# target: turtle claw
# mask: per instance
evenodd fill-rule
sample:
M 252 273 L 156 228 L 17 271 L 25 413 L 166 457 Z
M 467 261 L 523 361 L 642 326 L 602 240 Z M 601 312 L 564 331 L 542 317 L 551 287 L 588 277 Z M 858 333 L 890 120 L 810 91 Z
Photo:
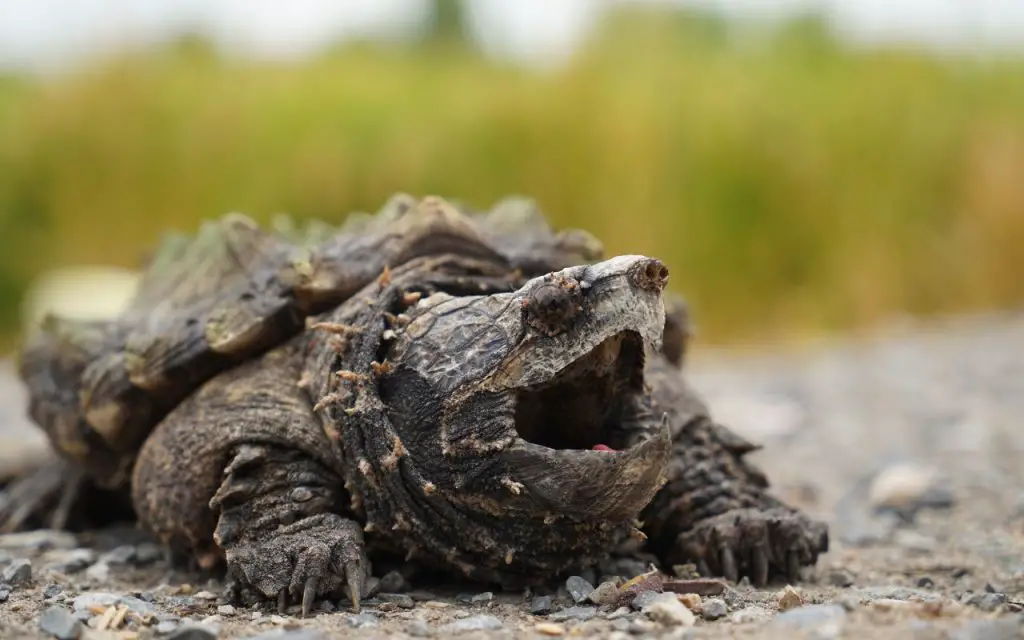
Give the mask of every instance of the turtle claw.
M 307 617 L 315 600 L 317 594 L 318 578 L 314 576 L 310 576 L 306 581 L 303 592 L 301 604 L 301 611 L 302 617 Z
M 361 528 L 352 521 L 333 514 L 319 514 L 278 529 L 273 537 L 261 543 L 252 545 L 241 542 L 226 549 L 228 568 L 242 588 L 248 588 L 268 599 L 276 598 L 278 611 L 284 613 L 289 603 L 289 597 L 300 602 L 303 617 L 308 615 L 317 598 L 334 592 L 346 581 L 353 596 L 353 604 L 358 612 L 360 591 L 369 567 L 364 551 Z
M 670 562 L 675 565 L 693 561 L 702 576 L 719 576 L 735 583 L 745 575 L 757 586 L 763 586 L 773 579 L 796 583 L 800 581 L 802 566 L 816 564 L 818 555 L 828 550 L 827 530 L 824 524 L 810 519 L 798 512 L 787 508 L 766 509 L 736 509 L 702 521 L 690 530 L 678 536 Z

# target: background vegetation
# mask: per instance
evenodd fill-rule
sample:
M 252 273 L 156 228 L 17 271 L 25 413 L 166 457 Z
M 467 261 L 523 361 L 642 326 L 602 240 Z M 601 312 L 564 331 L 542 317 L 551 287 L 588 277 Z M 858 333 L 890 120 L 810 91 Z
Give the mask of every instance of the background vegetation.
M 264 221 L 278 211 L 339 221 L 351 210 L 375 210 L 395 191 L 449 195 L 482 207 L 511 192 L 533 195 L 558 226 L 583 226 L 601 236 L 610 252 L 640 252 L 663 257 L 672 269 L 672 285 L 692 301 L 704 342 L 756 341 L 868 326 L 894 313 L 922 314 L 1019 305 L 1024 297 L 1024 60 L 968 60 L 900 50 L 856 51 L 841 46 L 814 20 L 794 21 L 771 32 L 743 33 L 703 16 L 632 12 L 614 17 L 567 67 L 537 72 L 490 62 L 455 37 L 432 38 L 403 46 L 348 45 L 311 62 L 278 64 L 226 60 L 197 40 L 122 57 L 62 78 L 0 78 L 0 342 L 11 340 L 18 328 L 18 301 L 33 277 L 49 267 L 87 263 L 133 265 L 166 228 L 192 230 L 201 219 L 238 209 Z

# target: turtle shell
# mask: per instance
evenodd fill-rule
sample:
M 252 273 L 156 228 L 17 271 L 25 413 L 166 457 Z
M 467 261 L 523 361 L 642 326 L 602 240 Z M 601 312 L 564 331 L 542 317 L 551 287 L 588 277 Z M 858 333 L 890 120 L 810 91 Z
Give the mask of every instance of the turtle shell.
M 97 483 L 106 487 L 122 486 L 128 479 L 135 454 L 154 426 L 183 399 L 216 374 L 279 345 L 304 329 L 307 318 L 333 308 L 389 269 L 424 256 L 451 254 L 481 259 L 527 277 L 602 258 L 601 244 L 590 234 L 577 230 L 554 232 L 532 201 L 509 197 L 486 212 L 468 212 L 433 196 L 420 200 L 398 193 L 376 215 L 352 214 L 340 228 L 317 221 L 298 226 L 281 217 L 266 229 L 242 214 L 232 213 L 204 224 L 194 236 L 168 235 L 148 262 L 132 299 L 119 316 L 98 322 L 49 317 L 27 338 L 19 357 L 19 371 L 29 390 L 29 413 L 61 455 L 82 465 Z

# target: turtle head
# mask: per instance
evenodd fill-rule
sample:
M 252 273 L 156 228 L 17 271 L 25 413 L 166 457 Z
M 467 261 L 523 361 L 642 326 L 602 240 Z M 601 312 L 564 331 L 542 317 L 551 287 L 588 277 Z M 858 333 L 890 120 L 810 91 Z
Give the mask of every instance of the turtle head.
M 429 295 L 405 310 L 401 329 L 388 336 L 381 349 L 390 366 L 377 385 L 389 426 L 403 445 L 404 482 L 410 499 L 434 506 L 402 510 L 424 520 L 408 524 L 409 538 L 425 548 L 423 556 L 440 558 L 469 575 L 508 583 L 549 574 L 591 560 L 633 530 L 636 518 L 662 484 L 671 446 L 667 425 L 651 411 L 643 376 L 646 353 L 660 348 L 666 317 L 661 295 L 669 274 L 662 262 L 644 256 L 620 256 L 596 264 L 577 266 L 532 279 L 515 291 L 479 296 Z

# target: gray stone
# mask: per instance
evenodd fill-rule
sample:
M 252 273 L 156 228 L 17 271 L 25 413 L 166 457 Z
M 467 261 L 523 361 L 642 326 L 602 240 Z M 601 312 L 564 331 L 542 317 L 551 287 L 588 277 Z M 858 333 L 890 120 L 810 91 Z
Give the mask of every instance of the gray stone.
M 702 602 L 702 610 L 701 608 L 702 617 L 708 620 L 716 620 L 726 616 L 728 611 L 726 603 L 721 598 L 711 598 Z
M 141 615 L 153 615 L 158 612 L 154 605 L 136 597 L 107 592 L 86 592 L 75 598 L 73 602 L 73 607 L 76 612 L 88 611 L 91 607 L 106 607 L 120 604 L 126 606 L 132 611 Z
M 973 620 L 949 633 L 950 640 L 1017 640 L 1024 636 L 1024 617 L 1017 615 L 1011 617 L 992 619 Z
M 631 602 L 631 606 L 636 610 L 641 610 L 648 604 L 655 601 L 659 597 L 663 595 L 662 592 L 654 591 L 644 591 L 637 594 Z M 674 594 L 670 594 L 674 598 Z
M 63 587 L 58 584 L 51 583 L 46 585 L 43 590 L 43 597 L 47 599 L 51 599 L 55 597 L 63 592 Z
M 135 564 L 139 566 L 143 566 L 151 564 L 160 560 L 165 556 L 164 551 L 158 544 L 151 542 L 143 542 L 135 546 L 134 558 Z
M 102 555 L 99 561 L 106 564 L 121 565 L 130 563 L 135 558 L 136 550 L 135 546 L 131 545 L 121 545 Z
M 593 585 L 579 576 L 572 576 L 567 579 L 565 586 L 568 592 L 573 601 L 578 604 L 585 602 L 594 590 Z
M 158 623 L 155 628 L 156 632 L 161 635 L 168 634 L 172 632 L 177 628 L 178 624 L 176 621 L 170 620 L 163 620 Z
M 551 614 L 548 619 L 557 622 L 572 620 L 585 621 L 595 617 L 597 613 L 597 608 L 592 606 L 573 606 Z
M 12 561 L 2 572 L 2 581 L 13 587 L 23 586 L 31 581 L 32 577 L 32 565 L 30 560 L 24 558 L 20 558 Z
M 429 623 L 421 619 L 414 619 L 406 626 L 406 633 L 414 637 L 429 637 L 433 635 L 433 629 Z
M 553 600 L 552 596 L 539 596 L 532 599 L 530 606 L 530 613 L 534 615 L 541 615 L 549 613 L 552 609 L 553 605 Z
M 379 587 L 380 591 L 390 593 L 402 593 L 408 590 L 408 585 L 403 575 L 400 572 L 392 570 L 385 574 L 380 580 Z
M 828 576 L 828 583 L 832 586 L 843 588 L 851 586 L 854 584 L 854 579 L 851 573 L 844 569 L 840 569 L 829 572 Z
M 872 601 L 880 599 L 908 600 L 912 598 L 920 598 L 927 601 L 940 599 L 940 596 L 931 592 L 918 589 L 899 586 L 869 586 L 855 589 L 855 593 L 863 600 L 867 600 Z
M 53 561 L 46 568 L 53 571 L 70 575 L 81 571 L 95 562 L 96 555 L 92 550 L 84 548 L 78 548 L 60 552 L 53 558 Z
M 473 631 L 482 631 L 503 629 L 504 624 L 495 616 L 488 614 L 472 616 L 443 625 L 440 629 L 442 634 L 454 634 Z
M 0 603 L 6 602 L 9 598 L 10 594 L 10 590 L 8 586 L 4 585 L 0 585 Z
M 103 562 L 98 562 L 88 568 L 85 573 L 90 580 L 101 583 L 109 581 L 110 573 L 110 569 L 109 565 Z
M 674 593 L 660 593 L 643 606 L 641 611 L 654 621 L 669 626 L 692 626 L 696 623 L 694 614 L 684 605 L 679 600 Z
M 981 593 L 972 595 L 966 603 L 986 612 L 993 612 L 1000 608 L 1007 600 L 1006 595 L 1001 593 Z
M 781 630 L 797 630 L 805 634 L 809 637 L 823 640 L 838 637 L 841 633 L 846 620 L 846 612 L 844 608 L 838 605 L 805 605 L 781 613 L 770 623 L 772 627 Z
M 39 620 L 39 626 L 42 631 L 60 640 L 77 640 L 81 635 L 83 628 L 82 623 L 64 607 L 58 606 L 52 606 L 44 611 Z
M 152 615 L 157 612 L 156 608 L 153 604 L 136 597 L 125 595 L 118 597 L 117 605 L 118 604 L 126 606 L 132 611 L 141 615 Z
M 412 609 L 415 605 L 412 597 L 406 594 L 386 593 L 379 593 L 378 598 L 385 603 L 392 603 L 404 609 Z
M 217 632 L 210 628 L 199 624 L 188 624 L 180 627 L 166 636 L 166 640 L 216 640 L 217 636 Z
M 285 629 L 279 628 L 254 636 L 249 637 L 245 640 L 327 640 L 328 637 L 324 631 L 317 629 L 299 628 L 301 629 Z
M 379 618 L 375 614 L 366 612 L 349 616 L 347 619 L 347 623 L 354 628 L 365 628 L 378 626 L 379 622 Z
M 229 604 L 217 606 L 217 613 L 220 615 L 230 616 L 235 614 L 235 609 L 233 605 Z
M 611 581 L 607 581 L 602 583 L 590 593 L 589 600 L 595 604 L 600 605 L 610 605 L 615 604 L 618 600 L 620 595 L 619 590 L 615 583 Z
M 489 591 L 473 595 L 471 598 L 471 604 L 485 604 L 493 601 L 494 597 L 494 593 Z
M 40 551 L 51 549 L 71 549 L 78 546 L 76 537 L 68 532 L 52 530 L 35 530 L 29 531 L 0 535 L 0 548 L 11 549 L 28 549 Z
M 606 616 L 606 619 L 611 620 L 615 620 L 626 617 L 631 615 L 631 610 L 627 607 L 620 607 Z

